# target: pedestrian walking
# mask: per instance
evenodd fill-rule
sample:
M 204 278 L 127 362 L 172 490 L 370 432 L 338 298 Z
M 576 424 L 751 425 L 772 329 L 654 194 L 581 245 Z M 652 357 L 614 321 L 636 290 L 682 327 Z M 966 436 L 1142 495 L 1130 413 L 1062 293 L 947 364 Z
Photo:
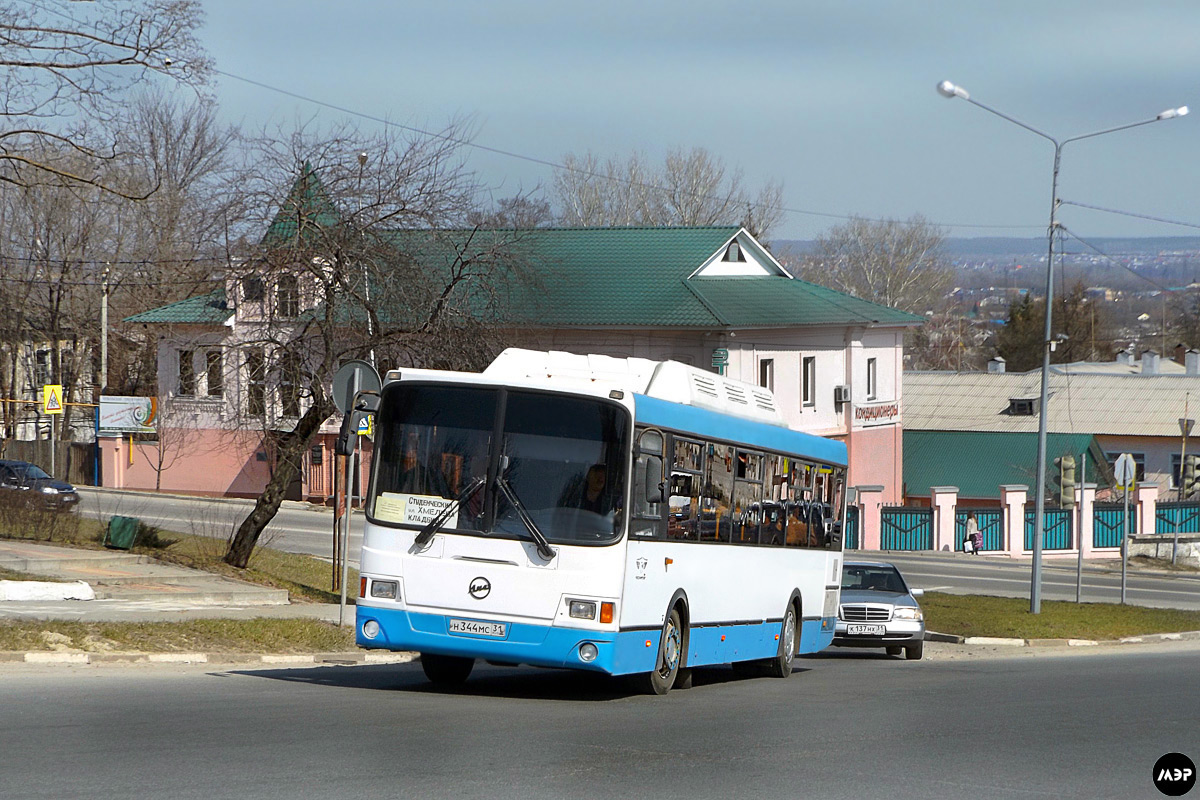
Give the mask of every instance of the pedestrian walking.
M 982 545 L 982 538 L 977 521 L 973 512 L 969 512 L 966 521 L 966 534 L 964 540 L 964 552 L 971 554 L 977 555 Z

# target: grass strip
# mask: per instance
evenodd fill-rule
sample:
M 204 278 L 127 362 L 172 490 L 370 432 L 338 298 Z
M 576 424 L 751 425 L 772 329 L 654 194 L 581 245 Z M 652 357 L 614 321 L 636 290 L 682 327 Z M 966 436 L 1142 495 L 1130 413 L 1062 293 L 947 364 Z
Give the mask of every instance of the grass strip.
M 981 636 L 1032 639 L 1071 639 L 1114 640 L 1130 636 L 1200 630 L 1200 611 L 1149 608 L 1128 605 L 1058 601 L 1042 601 L 1040 614 L 1029 614 L 1029 600 L 1020 598 L 1006 598 L 976 595 L 956 595 L 929 591 L 919 601 L 926 617 L 926 629 L 963 636 Z
M 347 652 L 355 649 L 353 629 L 315 620 L 258 618 L 247 620 L 205 619 L 176 622 L 100 622 L 0 620 L 0 651 L 79 651 L 100 653 L 129 651 L 159 653 L 185 652 L 224 653 L 265 653 L 300 654 L 326 652 Z

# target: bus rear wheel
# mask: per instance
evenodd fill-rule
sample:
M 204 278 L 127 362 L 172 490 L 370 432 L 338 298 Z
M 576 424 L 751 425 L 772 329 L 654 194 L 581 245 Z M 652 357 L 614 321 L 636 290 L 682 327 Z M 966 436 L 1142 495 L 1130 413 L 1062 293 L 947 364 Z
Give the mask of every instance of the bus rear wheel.
M 796 653 L 797 641 L 797 620 L 795 606 L 789 603 L 781 627 L 779 648 L 776 656 L 768 660 L 766 665 L 768 674 L 772 677 L 783 678 L 790 676 L 793 668 L 793 660 Z
M 683 635 L 679 610 L 673 607 L 668 616 L 661 635 L 655 670 L 638 677 L 641 687 L 647 694 L 664 695 L 672 688 L 679 673 L 683 654 Z
M 470 658 L 423 653 L 421 657 L 421 662 L 424 673 L 431 682 L 439 686 L 449 687 L 462 685 L 468 678 L 473 668 L 474 660 Z

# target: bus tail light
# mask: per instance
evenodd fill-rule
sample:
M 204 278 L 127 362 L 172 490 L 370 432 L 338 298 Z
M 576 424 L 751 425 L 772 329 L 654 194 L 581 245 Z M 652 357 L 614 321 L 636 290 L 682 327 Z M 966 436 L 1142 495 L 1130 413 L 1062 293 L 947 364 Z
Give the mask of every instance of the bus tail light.
M 612 623 L 614 618 L 614 603 L 610 602 L 602 602 L 600 608 L 600 614 L 599 621 L 605 624 Z

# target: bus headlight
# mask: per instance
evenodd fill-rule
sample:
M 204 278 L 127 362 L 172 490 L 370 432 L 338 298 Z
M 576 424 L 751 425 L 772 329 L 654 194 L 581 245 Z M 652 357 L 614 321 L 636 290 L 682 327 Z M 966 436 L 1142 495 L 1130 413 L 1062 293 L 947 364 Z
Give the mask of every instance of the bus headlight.
M 397 599 L 397 581 L 388 581 L 372 580 L 370 588 L 371 597 L 386 599 Z
M 580 660 L 586 663 L 590 663 L 596 659 L 598 655 L 598 650 L 595 644 L 589 642 L 582 644 L 579 648 L 579 656 Z
M 595 618 L 597 605 L 594 601 L 574 600 L 569 600 L 569 616 L 573 618 L 586 619 L 590 620 Z
M 362 632 L 365 638 L 370 639 L 376 638 L 379 634 L 381 629 L 377 621 L 373 620 L 367 620 L 362 627 Z

